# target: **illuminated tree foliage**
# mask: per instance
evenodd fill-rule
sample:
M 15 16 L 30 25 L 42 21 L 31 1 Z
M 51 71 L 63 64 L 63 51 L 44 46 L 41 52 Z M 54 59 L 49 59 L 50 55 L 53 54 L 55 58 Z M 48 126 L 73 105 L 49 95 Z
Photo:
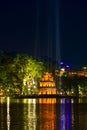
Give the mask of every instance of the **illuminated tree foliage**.
M 61 77 L 62 87 L 62 88 L 66 94 L 68 92 L 73 92 L 73 94 L 77 96 L 80 95 L 87 95 L 87 77 L 83 76 L 79 76 L 75 75 L 76 76 L 68 77 L 70 76 L 64 77 L 65 76 Z
M 38 93 L 38 83 L 42 76 L 45 69 L 43 63 L 36 60 L 31 57 L 27 56 L 29 55 L 26 55 L 22 54 L 24 55 L 17 54 L 16 56 L 10 59 L 10 58 L 5 61 L 5 63 L 0 65 L 0 72 L 1 70 L 0 77 L 0 82 L 1 90 L 5 92 L 3 93 L 9 94 L 7 93 L 11 94 L 15 93 L 20 94 L 34 94 Z

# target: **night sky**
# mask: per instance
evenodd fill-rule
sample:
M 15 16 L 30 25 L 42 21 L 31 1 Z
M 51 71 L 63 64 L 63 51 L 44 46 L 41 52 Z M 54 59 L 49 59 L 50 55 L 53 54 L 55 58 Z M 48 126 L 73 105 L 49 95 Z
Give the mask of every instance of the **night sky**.
M 87 2 L 83 0 L 28 0 L 20 1 L 16 0 L 6 1 L 2 0 L 4 1 L 0 1 L 0 50 L 2 50 L 8 52 L 27 53 L 31 56 L 33 56 L 36 58 L 48 58 L 52 59 L 52 61 L 58 60 L 58 61 L 62 60 L 66 63 L 71 65 L 71 67 L 78 68 L 84 65 L 87 65 L 87 58 L 86 60 L 87 52 Z

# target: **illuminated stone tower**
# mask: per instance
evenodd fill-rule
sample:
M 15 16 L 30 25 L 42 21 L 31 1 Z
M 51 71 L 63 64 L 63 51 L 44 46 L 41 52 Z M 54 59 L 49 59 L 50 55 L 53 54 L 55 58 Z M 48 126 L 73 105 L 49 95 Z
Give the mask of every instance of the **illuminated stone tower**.
M 56 91 L 55 82 L 53 78 L 52 73 L 45 72 L 40 82 L 40 90 L 39 94 L 56 94 Z

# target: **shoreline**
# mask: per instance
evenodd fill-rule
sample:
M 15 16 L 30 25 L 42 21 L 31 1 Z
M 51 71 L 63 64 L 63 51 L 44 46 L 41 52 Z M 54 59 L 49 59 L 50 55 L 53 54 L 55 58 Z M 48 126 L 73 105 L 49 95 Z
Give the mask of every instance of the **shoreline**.
M 27 95 L 23 96 L 25 95 L 17 96 L 13 97 L 16 98 L 20 98 L 18 99 L 25 98 L 87 98 L 87 96 L 74 96 L 70 95 L 72 96 L 68 95 L 55 95 L 49 94 L 51 95 L 47 95 L 43 94 L 45 95 Z
M 16 99 L 30 98 L 68 98 L 72 99 L 72 98 L 76 99 L 81 98 L 87 98 L 87 95 L 81 96 L 82 95 L 75 96 L 77 95 L 64 95 L 52 94 L 46 95 L 48 94 L 45 94 L 41 95 L 14 95 L 16 96 L 4 95 L 0 96 L 0 99 L 2 97 L 6 97 L 4 98 L 8 97 Z

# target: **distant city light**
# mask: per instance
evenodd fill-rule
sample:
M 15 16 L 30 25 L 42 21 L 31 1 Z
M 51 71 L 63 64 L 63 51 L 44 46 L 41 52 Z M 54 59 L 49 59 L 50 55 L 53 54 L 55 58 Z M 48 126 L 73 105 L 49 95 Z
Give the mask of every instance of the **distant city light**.
M 61 68 L 61 71 L 65 71 L 65 68 Z
M 60 65 L 63 65 L 65 63 L 61 62 L 60 61 Z
M 69 65 L 66 65 L 67 68 L 69 68 Z

